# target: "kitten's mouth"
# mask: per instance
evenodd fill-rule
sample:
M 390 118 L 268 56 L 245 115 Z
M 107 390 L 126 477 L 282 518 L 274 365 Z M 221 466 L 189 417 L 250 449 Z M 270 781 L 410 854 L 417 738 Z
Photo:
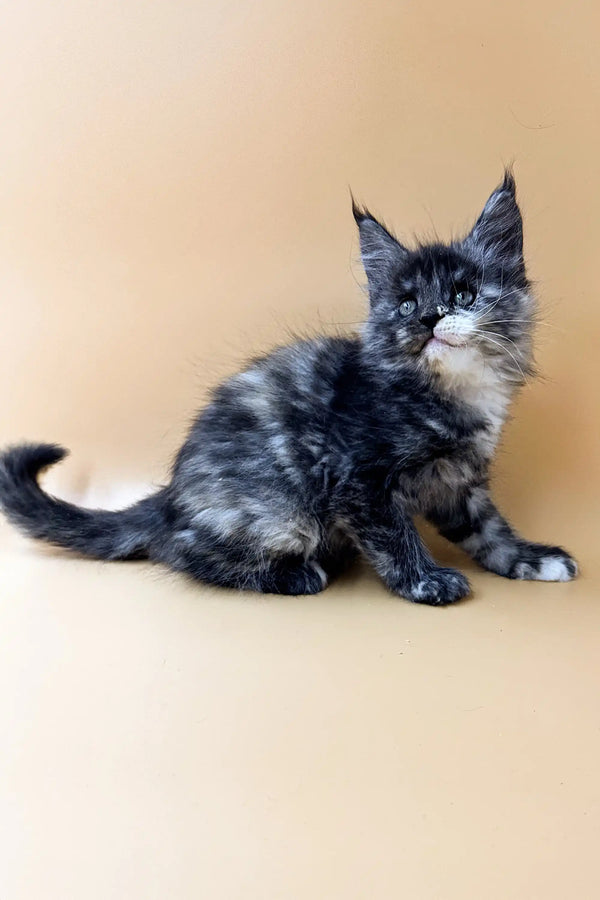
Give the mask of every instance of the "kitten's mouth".
M 442 352 L 447 350 L 456 349 L 466 346 L 466 341 L 451 341 L 440 337 L 433 334 L 426 342 L 423 348 L 429 352 Z

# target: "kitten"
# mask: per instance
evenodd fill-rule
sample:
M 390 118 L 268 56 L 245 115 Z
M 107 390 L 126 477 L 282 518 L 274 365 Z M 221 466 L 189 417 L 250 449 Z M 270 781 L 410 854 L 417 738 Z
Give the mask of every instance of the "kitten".
M 0 458 L 0 502 L 7 517 L 25 533 L 100 559 L 153 559 L 210 584 L 271 593 L 309 594 L 321 591 L 360 551 L 392 592 L 417 602 L 443 606 L 469 594 L 469 582 L 460 572 L 436 565 L 415 528 L 412 516 L 423 515 L 485 568 L 509 578 L 566 581 L 576 576 L 577 563 L 560 547 L 532 543 L 521 538 L 496 509 L 489 492 L 489 467 L 512 396 L 532 371 L 532 328 L 534 305 L 523 261 L 522 223 L 512 174 L 508 171 L 464 240 L 407 249 L 371 214 L 353 204 L 370 297 L 370 313 L 361 335 L 304 340 L 272 351 L 217 387 L 175 460 L 169 485 L 123 511 L 86 510 L 44 494 L 36 479 L 41 469 L 65 457 L 66 451 L 55 445 L 25 445 L 9 448 Z

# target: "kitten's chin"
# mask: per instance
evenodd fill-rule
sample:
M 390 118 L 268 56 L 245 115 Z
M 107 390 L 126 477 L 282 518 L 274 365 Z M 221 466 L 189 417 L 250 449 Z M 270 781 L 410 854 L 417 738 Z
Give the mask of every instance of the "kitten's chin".
M 421 355 L 426 365 L 433 371 L 451 378 L 468 378 L 481 369 L 482 365 L 482 359 L 481 355 L 475 346 L 466 343 L 454 344 L 432 337 L 423 348 Z
M 422 351 L 428 355 L 426 356 L 437 356 L 446 352 L 460 349 L 466 347 L 465 341 L 453 343 L 445 339 L 441 339 L 434 335 L 426 343 Z

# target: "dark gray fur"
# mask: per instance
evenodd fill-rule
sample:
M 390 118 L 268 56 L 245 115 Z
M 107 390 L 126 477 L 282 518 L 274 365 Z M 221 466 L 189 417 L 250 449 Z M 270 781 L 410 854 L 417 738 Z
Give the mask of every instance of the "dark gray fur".
M 533 544 L 519 537 L 496 509 L 489 495 L 489 467 L 511 396 L 531 371 L 531 338 L 534 308 L 523 260 L 522 225 L 512 176 L 508 171 L 466 239 L 446 245 L 430 244 L 408 249 L 368 212 L 354 207 L 369 288 L 370 312 L 361 335 L 305 340 L 274 350 L 220 385 L 197 419 L 174 464 L 170 483 L 152 496 L 119 513 L 82 509 L 49 496 L 37 485 L 38 472 L 66 454 L 53 444 L 10 447 L 0 458 L 0 500 L 6 516 L 26 534 L 101 559 L 151 558 L 208 583 L 241 589 L 288 594 L 317 593 L 360 552 L 367 558 L 391 591 L 418 602 L 444 605 L 467 595 L 470 586 L 462 573 L 436 565 L 414 527 L 413 516 L 421 513 L 485 567 L 507 577 L 567 580 L 576 574 L 576 564 L 562 548 Z

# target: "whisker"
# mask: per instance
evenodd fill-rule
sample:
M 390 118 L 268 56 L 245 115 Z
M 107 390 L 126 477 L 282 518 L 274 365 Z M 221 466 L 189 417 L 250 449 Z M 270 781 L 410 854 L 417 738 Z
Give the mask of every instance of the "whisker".
M 487 304 L 485 304 L 479 312 L 483 315 L 493 311 L 500 301 L 508 298 L 512 296 L 517 293 L 521 292 L 519 288 L 514 289 L 506 294 L 502 293 L 502 287 L 501 291 L 498 297 L 494 300 Z
M 489 325 L 509 323 L 521 323 L 530 324 L 536 327 L 541 326 L 552 328 L 556 328 L 559 327 L 551 323 L 544 322 L 537 320 L 534 317 L 530 319 L 512 319 L 490 320 L 486 319 L 484 324 Z
M 491 332 L 494 336 L 502 340 L 504 340 L 513 345 L 517 353 L 520 351 L 516 344 L 512 339 L 505 335 L 500 334 L 495 332 Z M 490 331 L 485 333 L 490 334 Z
M 517 359 L 509 349 L 499 342 L 490 337 L 488 332 L 482 331 L 475 332 L 482 338 L 498 347 L 509 355 L 516 365 L 524 381 L 526 377 Z M 507 340 L 504 336 L 492 333 L 497 337 Z
M 488 304 L 486 311 L 489 312 L 499 303 L 503 296 L 504 280 L 504 268 L 502 265 L 501 270 L 500 291 L 498 297 L 494 303 L 490 305 Z

